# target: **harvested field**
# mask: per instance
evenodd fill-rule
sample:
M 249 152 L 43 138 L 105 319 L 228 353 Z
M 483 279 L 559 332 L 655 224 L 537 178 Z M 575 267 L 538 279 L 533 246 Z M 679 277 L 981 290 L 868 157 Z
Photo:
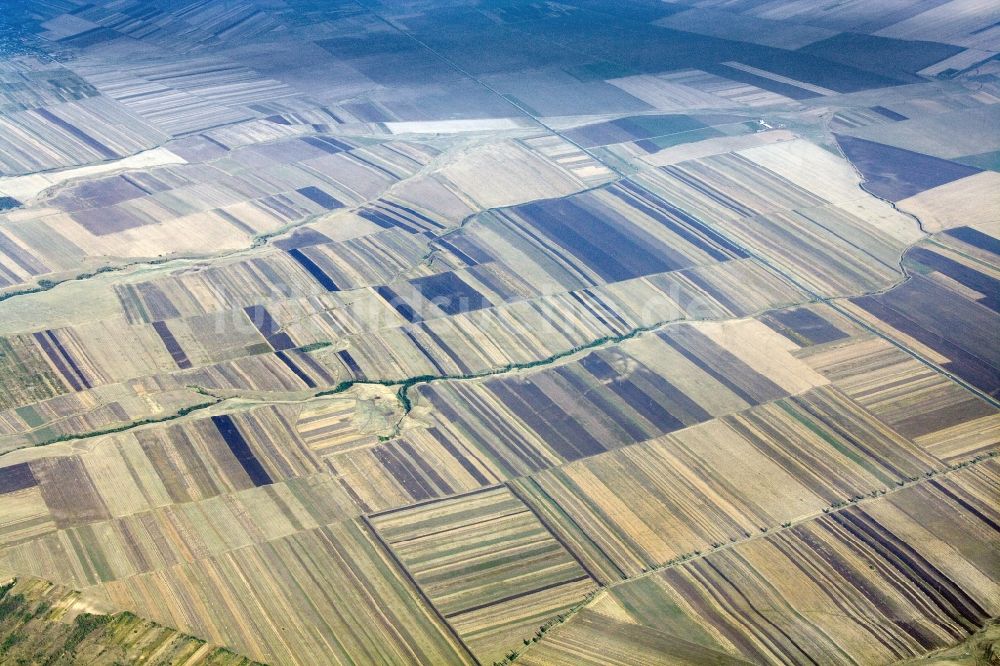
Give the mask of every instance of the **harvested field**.
M 501 658 L 507 647 L 534 633 L 537 623 L 579 602 L 596 587 L 587 570 L 552 536 L 534 514 L 510 489 L 502 486 L 397 511 L 384 512 L 370 517 L 372 524 L 412 576 L 421 589 L 482 662 Z
M 903 659 L 961 640 L 978 630 L 997 609 L 996 583 L 982 578 L 981 566 L 991 566 L 985 550 L 954 548 L 954 542 L 983 544 L 996 536 L 989 514 L 989 484 L 996 481 L 996 464 L 957 473 L 942 481 L 901 491 L 774 534 L 716 552 L 610 589 L 607 595 L 557 628 L 519 661 L 530 664 L 593 663 L 597 654 L 621 655 L 624 645 L 640 638 L 658 648 L 655 654 L 682 663 L 752 663 L 763 660 L 887 662 Z M 595 644 L 579 642 L 584 635 L 600 641 Z
M 8 0 L 0 13 L 0 663 L 360 665 L 457 664 L 791 664 L 887 666 L 956 649 L 1000 617 L 997 516 L 1000 443 L 1000 184 L 995 157 L 1000 146 L 1000 14 L 984 0 L 775 0 L 746 2 L 406 0 L 386 2 L 273 1 Z

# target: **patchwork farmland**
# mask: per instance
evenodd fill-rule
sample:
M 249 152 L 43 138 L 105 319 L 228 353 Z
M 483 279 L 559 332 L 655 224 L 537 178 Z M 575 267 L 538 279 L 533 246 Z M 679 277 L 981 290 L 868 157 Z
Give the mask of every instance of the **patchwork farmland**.
M 1000 606 L 1000 11 L 984 0 L 711 3 L 692 0 L 393 0 L 328 2 L 308 0 L 11 0 L 0 13 L 0 664 L 414 664 L 889 664 L 993 653 Z

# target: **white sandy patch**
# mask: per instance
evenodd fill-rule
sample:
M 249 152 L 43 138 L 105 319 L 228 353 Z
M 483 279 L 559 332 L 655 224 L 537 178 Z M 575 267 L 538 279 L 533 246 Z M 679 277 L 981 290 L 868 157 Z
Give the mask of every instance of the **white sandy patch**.
M 512 118 L 483 118 L 479 119 L 471 119 L 423 121 L 389 122 L 383 123 L 392 134 L 446 134 L 489 131 L 499 131 L 519 129 L 527 126 L 524 121 Z
M 848 161 L 804 139 L 756 147 L 740 151 L 741 155 L 864 220 L 881 231 L 905 244 L 917 242 L 922 236 L 915 221 L 893 209 L 890 205 L 867 193 L 860 186 L 860 177 Z
M 985 171 L 925 191 L 896 203 L 897 207 L 918 216 L 922 220 L 925 230 L 932 232 L 963 226 L 994 227 L 1000 218 L 1000 173 L 992 171 Z
M 726 66 L 778 82 L 790 85 L 813 92 L 823 96 L 828 96 L 837 95 L 838 93 L 832 90 L 790 78 L 761 69 L 733 61 L 722 63 Z
M 790 353 L 799 348 L 794 342 L 776 332 L 760 321 L 752 319 L 716 322 L 700 322 L 696 325 L 699 331 L 739 358 L 761 375 L 774 382 L 793 395 L 803 392 L 815 387 L 828 384 L 829 380 L 813 370 L 802 361 Z
M 582 183 L 539 155 L 515 143 L 506 142 L 479 148 L 445 166 L 439 172 L 453 183 L 458 191 L 463 192 L 482 208 L 507 206 L 539 199 L 561 197 L 583 189 Z
M 72 179 L 95 176 L 116 171 L 147 168 L 171 164 L 186 164 L 186 160 L 164 148 L 160 147 L 144 151 L 121 159 L 103 163 L 51 172 L 4 178 L 0 178 L 0 194 L 11 196 L 21 202 L 26 203 L 50 187 Z
M 738 151 L 757 146 L 792 140 L 796 138 L 792 132 L 783 129 L 775 130 L 737 136 L 729 136 L 717 137 L 680 145 L 664 149 L 652 154 L 641 156 L 641 160 L 651 165 L 658 166 L 666 166 L 689 160 L 702 158 L 725 153 Z

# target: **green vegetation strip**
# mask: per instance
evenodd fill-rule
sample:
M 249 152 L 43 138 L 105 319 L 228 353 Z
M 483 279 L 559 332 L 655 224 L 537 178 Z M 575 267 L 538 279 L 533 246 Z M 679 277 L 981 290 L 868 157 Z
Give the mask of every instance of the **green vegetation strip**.
M 25 449 L 51 445 L 62 442 L 97 437 L 122 432 L 147 425 L 162 423 L 178 419 L 191 413 L 211 407 L 224 401 L 221 397 L 213 401 L 201 403 L 184 407 L 171 414 L 157 418 L 148 418 L 130 422 L 117 426 L 83 433 L 62 435 L 33 444 L 8 450 L 0 453 L 0 457 Z
M 176 258 L 162 258 L 128 263 L 116 266 L 109 265 L 100 267 L 90 272 L 81 273 L 74 277 L 60 280 L 39 279 L 35 286 L 0 294 L 0 302 L 16 297 L 45 292 L 50 290 L 64 283 L 87 280 L 106 273 L 122 272 L 136 266 L 144 265 L 148 266 L 164 264 Z
M 473 373 L 434 375 L 421 375 L 397 379 L 349 380 L 341 382 L 332 388 L 315 393 L 313 397 L 320 397 L 340 394 L 358 385 L 374 385 L 390 387 L 398 387 L 397 396 L 406 416 L 413 407 L 407 391 L 415 385 L 446 381 L 457 381 L 470 380 L 505 374 L 521 370 L 527 370 L 548 365 L 581 352 L 612 344 L 617 344 L 634 338 L 642 334 L 656 330 L 673 323 L 682 323 L 696 320 L 680 320 L 672 319 L 657 322 L 653 324 L 635 328 L 623 334 L 611 336 L 604 336 L 535 361 L 520 363 L 510 363 Z

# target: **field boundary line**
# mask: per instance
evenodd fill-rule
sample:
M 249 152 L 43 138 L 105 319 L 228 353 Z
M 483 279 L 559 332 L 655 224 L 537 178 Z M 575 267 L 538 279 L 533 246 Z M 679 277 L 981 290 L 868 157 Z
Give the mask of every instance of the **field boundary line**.
M 428 505 L 437 502 L 445 501 L 462 498 L 498 489 L 504 487 L 505 483 L 498 483 L 485 486 L 472 490 L 440 497 L 431 498 L 403 506 L 391 508 L 365 514 L 367 518 L 372 519 Z
M 413 586 L 424 602 L 438 619 L 442 623 L 457 642 L 464 650 L 476 666 L 481 666 L 481 663 L 455 629 L 446 618 L 433 603 L 410 572 L 383 538 L 373 524 L 369 521 L 367 516 L 362 514 L 361 521 L 368 529 L 376 541 L 400 570 L 409 583 Z
M 577 562 L 585 573 L 600 587 L 604 587 L 601 581 L 569 546 L 560 535 L 556 533 L 528 501 L 507 481 L 502 485 L 505 485 L 514 497 L 518 499 L 535 517 L 545 529 Z M 574 525 L 579 529 L 574 520 Z M 604 555 L 603 551 L 599 551 Z

